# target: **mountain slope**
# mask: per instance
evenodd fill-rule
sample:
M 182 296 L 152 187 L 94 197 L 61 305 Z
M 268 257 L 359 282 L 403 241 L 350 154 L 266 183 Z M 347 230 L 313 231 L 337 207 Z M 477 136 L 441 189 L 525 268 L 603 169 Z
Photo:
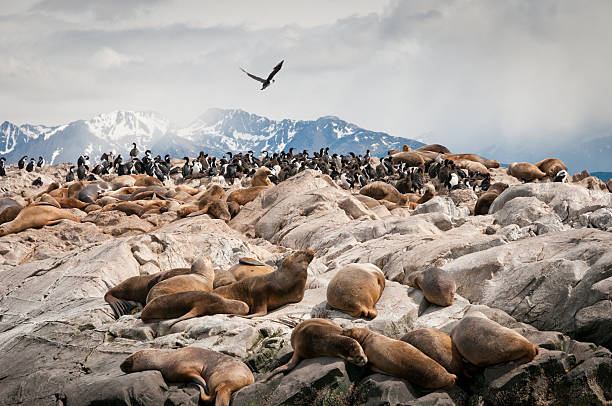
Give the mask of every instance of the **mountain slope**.
M 151 149 L 153 153 L 162 155 L 169 153 L 174 157 L 195 156 L 201 151 L 221 157 L 227 151 L 235 152 L 252 150 L 259 154 L 264 149 L 272 153 L 290 149 L 315 151 L 323 147 L 330 147 L 330 152 L 345 153 L 352 152 L 364 154 L 369 148 L 372 155 L 385 155 L 389 149 L 401 148 L 404 143 L 416 148 L 424 144 L 414 140 L 391 136 L 385 133 L 366 130 L 333 116 L 322 117 L 312 121 L 288 120 L 276 121 L 240 110 L 210 109 L 185 128 L 172 128 L 168 120 L 156 113 L 148 112 L 117 111 L 97 116 L 89 120 L 81 120 L 57 127 L 36 126 L 27 124 L 20 126 L 5 122 L 0 129 L 0 155 L 4 155 L 9 163 L 13 163 L 24 155 L 35 157 L 42 156 L 49 162 L 56 163 L 70 161 L 74 162 L 79 155 L 88 154 L 94 161 L 104 152 L 113 151 L 127 156 L 132 142 L 136 142 L 141 154 L 147 149 Z

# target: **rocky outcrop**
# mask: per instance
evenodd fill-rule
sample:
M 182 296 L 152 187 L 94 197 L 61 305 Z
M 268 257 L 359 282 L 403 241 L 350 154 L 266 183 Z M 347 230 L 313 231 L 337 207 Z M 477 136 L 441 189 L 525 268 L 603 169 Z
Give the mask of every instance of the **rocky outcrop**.
M 128 354 L 143 348 L 206 347 L 241 359 L 253 370 L 257 382 L 234 393 L 231 405 L 242 405 L 515 404 L 600 404 L 611 400 L 612 363 L 610 333 L 612 326 L 612 235 L 609 230 L 612 213 L 612 194 L 559 183 L 513 185 L 496 200 L 489 216 L 467 216 L 475 198 L 468 192 L 435 197 L 416 210 L 391 208 L 359 199 L 350 192 L 337 187 L 327 176 L 308 170 L 262 192 L 228 224 L 206 215 L 177 219 L 175 211 L 138 217 L 116 212 L 81 213 L 82 223 L 66 222 L 0 237 L 0 404 L 82 405 L 95 404 L 145 404 L 196 405 L 200 393 L 194 385 L 165 382 L 157 370 L 124 375 L 118 366 Z M 291 358 L 290 334 L 294 325 L 310 317 L 326 317 L 344 327 L 365 327 L 395 339 L 415 328 L 431 327 L 449 333 L 456 322 L 473 309 L 518 332 L 540 347 L 540 353 L 532 362 L 519 366 L 509 363 L 476 371 L 472 380 L 461 380 L 453 390 L 428 393 L 405 381 L 350 364 L 336 358 L 316 358 L 303 361 L 292 371 L 265 381 L 270 371 Z M 317 255 L 308 268 L 308 279 L 303 300 L 251 319 L 222 315 L 199 317 L 174 324 L 141 322 L 136 312 L 116 320 L 103 298 L 105 291 L 128 277 L 188 266 L 201 254 L 210 256 L 216 268 L 228 268 L 242 256 L 251 256 L 276 267 L 287 253 L 297 249 L 313 249 Z M 343 264 L 368 261 L 383 269 L 387 284 L 376 306 L 378 316 L 370 320 L 355 318 L 328 306 L 325 287 Z M 419 290 L 403 285 L 404 275 L 436 265 L 451 273 L 458 284 L 454 304 L 444 308 L 429 304 Z

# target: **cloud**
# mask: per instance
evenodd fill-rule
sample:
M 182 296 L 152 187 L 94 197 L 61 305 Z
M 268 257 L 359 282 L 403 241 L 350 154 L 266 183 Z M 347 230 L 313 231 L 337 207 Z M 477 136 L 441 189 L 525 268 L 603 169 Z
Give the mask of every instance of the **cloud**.
M 447 144 L 453 149 L 465 149 L 477 144 L 547 142 L 561 138 L 578 140 L 612 132 L 612 105 L 607 101 L 612 91 L 612 79 L 608 71 L 612 58 L 608 50 L 612 32 L 607 16 L 612 14 L 611 2 L 594 0 L 586 7 L 572 1 L 496 2 L 481 0 L 381 1 L 335 2 L 322 13 L 325 2 L 317 1 L 299 7 L 272 0 L 253 3 L 192 1 L 118 2 L 46 0 L 25 11 L 0 15 L 0 52 L 10 62 L 0 73 L 4 96 L 0 98 L 1 120 L 57 122 L 86 118 L 95 113 L 120 108 L 160 111 L 183 125 L 210 107 L 237 107 L 273 118 L 309 119 L 332 114 L 370 129 Z M 286 60 L 275 84 L 264 92 L 237 68 L 241 67 L 264 76 L 281 59 Z M 41 94 L 45 96 L 29 109 L 27 102 Z
M 143 58 L 138 56 L 130 56 L 122 54 L 108 47 L 102 47 L 92 55 L 91 62 L 94 66 L 98 68 L 105 69 L 118 68 L 126 64 L 133 62 L 144 62 Z

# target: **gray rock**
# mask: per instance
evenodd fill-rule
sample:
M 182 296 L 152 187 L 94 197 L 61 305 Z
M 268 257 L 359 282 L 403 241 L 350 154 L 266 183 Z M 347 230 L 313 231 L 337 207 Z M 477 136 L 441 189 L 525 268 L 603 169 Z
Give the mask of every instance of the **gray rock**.
M 409 401 L 417 398 L 417 392 L 407 381 L 379 373 L 375 373 L 362 380 L 355 388 L 351 404 L 367 406 L 387 406 L 405 404 Z
M 425 203 L 419 205 L 414 211 L 415 214 L 435 213 L 435 212 L 447 214 L 448 216 L 455 217 L 463 217 L 468 216 L 470 212 L 469 208 L 465 207 L 457 207 L 452 199 L 449 197 L 434 196 L 434 197 Z

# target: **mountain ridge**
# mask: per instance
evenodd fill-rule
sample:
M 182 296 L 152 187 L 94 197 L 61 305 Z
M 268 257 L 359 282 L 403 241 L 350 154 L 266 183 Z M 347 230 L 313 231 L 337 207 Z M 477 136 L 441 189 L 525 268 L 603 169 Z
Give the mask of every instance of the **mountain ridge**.
M 142 154 L 145 149 L 151 149 L 153 153 L 163 155 L 168 152 L 173 156 L 195 156 L 202 150 L 211 155 L 222 156 L 226 151 L 237 152 L 246 150 L 276 152 L 290 149 L 316 151 L 323 146 L 329 146 L 332 153 L 365 153 L 369 148 L 372 155 L 386 155 L 388 150 L 400 148 L 405 144 L 415 149 L 424 144 L 412 139 L 392 136 L 386 133 L 367 130 L 334 116 L 324 116 L 314 120 L 296 120 L 292 119 L 274 120 L 238 109 L 227 109 L 213 108 L 207 110 L 185 127 L 179 128 L 160 114 L 152 111 L 142 112 L 123 110 L 116 110 L 98 115 L 88 120 L 77 120 L 63 125 L 51 127 L 40 125 L 25 124 L 18 126 L 6 120 L 0 127 L 0 155 L 6 157 L 8 163 L 13 163 L 25 155 L 33 157 L 43 156 L 49 163 L 74 162 L 79 155 L 88 154 L 93 162 L 104 152 L 114 151 L 127 157 L 134 141 Z

